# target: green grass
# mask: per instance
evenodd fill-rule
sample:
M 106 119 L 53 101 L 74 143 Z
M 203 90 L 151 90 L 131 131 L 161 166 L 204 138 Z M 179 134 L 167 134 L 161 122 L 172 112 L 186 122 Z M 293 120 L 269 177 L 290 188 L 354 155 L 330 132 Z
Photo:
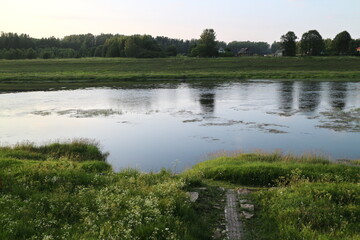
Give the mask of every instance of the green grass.
M 32 143 L 24 143 L 18 144 L 12 147 L 0 147 L 0 158 L 13 158 L 17 159 L 40 160 L 60 160 L 64 159 L 70 161 L 104 161 L 109 153 L 102 153 L 99 149 L 98 144 L 88 140 L 80 139 L 67 142 L 56 142 L 46 145 L 41 146 L 37 146 Z
M 252 154 L 241 154 L 230 157 L 221 157 L 198 164 L 191 169 L 183 173 L 183 177 L 193 184 L 200 182 L 214 186 L 220 186 L 232 188 L 237 188 L 245 185 L 256 186 L 255 191 L 249 197 L 255 205 L 255 217 L 249 220 L 243 220 L 245 225 L 245 239 L 273 240 L 328 239 L 338 240 L 343 239 L 360 239 L 360 170 L 358 166 L 334 163 L 320 157 L 303 155 L 299 157 L 290 155 L 256 153 Z
M 36 146 L 29 144 L 0 149 L 0 239 L 4 240 L 21 239 L 162 239 L 209 239 L 210 232 L 206 231 L 207 225 L 198 218 L 195 210 L 193 210 L 183 189 L 185 185 L 184 181 L 166 171 L 145 174 L 135 170 L 129 169 L 116 173 L 112 172 L 111 168 L 97 152 L 92 144 L 77 141 L 63 144 L 58 143 L 45 146 Z M 84 157 L 78 157 L 79 150 Z
M 274 186 L 278 183 L 279 179 L 290 175 L 293 170 L 298 169 L 302 171 L 303 176 L 312 181 L 341 181 L 358 182 L 360 178 L 359 168 L 356 168 L 342 164 L 334 164 L 323 158 L 314 156 L 307 156 L 297 157 L 289 155 L 285 156 L 277 153 L 271 154 L 266 154 L 256 153 L 254 154 L 243 154 L 233 157 L 222 157 L 197 164 L 185 174 L 191 176 L 191 179 L 201 178 L 225 181 L 235 184 L 264 187 Z
M 247 223 L 248 228 L 253 230 L 248 235 L 248 239 L 281 239 L 285 240 L 316 239 L 360 239 L 360 187 L 358 183 L 350 183 L 346 182 L 340 183 L 317 182 L 313 183 L 307 182 L 297 182 L 290 186 L 270 189 L 257 192 L 254 196 L 254 201 L 257 207 L 256 218 Z
M 125 169 L 117 173 L 113 172 L 111 166 L 105 162 L 106 154 L 102 153 L 96 143 L 82 140 L 38 146 L 30 143 L 0 148 L 0 239 L 147 239 L 185 239 L 189 240 L 224 239 L 224 191 L 218 187 L 235 188 L 250 185 L 254 191 L 249 197 L 255 205 L 255 217 L 245 221 L 246 239 L 290 240 L 295 239 L 360 239 L 360 169 L 357 165 L 333 163 L 321 157 L 303 155 L 299 157 L 289 155 L 257 153 L 251 154 L 241 154 L 230 157 L 221 157 L 198 164 L 191 169 L 179 175 L 163 170 L 158 173 L 142 173 L 133 169 Z M 186 191 L 198 191 L 200 195 L 197 203 L 190 203 Z
M 0 60 L 0 88 L 4 91 L 39 90 L 44 89 L 64 87 L 72 88 L 102 86 L 127 86 L 136 83 L 143 84 L 165 82 L 171 82 L 175 80 L 200 81 L 208 82 L 218 80 L 269 79 L 336 80 L 360 81 L 360 57 L 296 57 L 292 58 L 256 57 L 224 58 L 209 59 L 180 57 L 181 58 L 145 59 L 117 58 L 102 58 L 31 60 Z

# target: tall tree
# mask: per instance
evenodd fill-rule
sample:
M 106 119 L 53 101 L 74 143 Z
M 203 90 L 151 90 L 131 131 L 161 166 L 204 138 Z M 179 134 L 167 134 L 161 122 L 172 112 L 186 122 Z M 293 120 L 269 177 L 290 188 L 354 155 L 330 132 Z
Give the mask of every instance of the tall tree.
M 320 34 L 317 30 L 310 30 L 302 35 L 302 38 L 300 43 L 301 49 L 302 54 L 304 54 L 312 56 L 317 56 L 322 54 L 324 50 L 324 41 L 321 35 Z
M 198 44 L 197 45 L 196 49 L 193 49 L 192 52 L 195 53 L 195 52 L 201 57 L 213 57 L 218 55 L 218 52 L 216 38 L 216 34 L 214 30 L 212 29 L 205 29 L 201 35 L 200 34 L 200 39 Z
M 287 56 L 295 56 L 296 54 L 296 41 L 297 37 L 294 32 L 290 31 L 283 35 L 281 37 L 281 44 L 284 50 L 284 55 Z
M 333 49 L 334 49 L 336 54 L 340 55 L 344 55 L 349 54 L 350 47 L 352 39 L 350 34 L 346 31 L 340 32 L 342 33 L 337 34 L 333 41 Z

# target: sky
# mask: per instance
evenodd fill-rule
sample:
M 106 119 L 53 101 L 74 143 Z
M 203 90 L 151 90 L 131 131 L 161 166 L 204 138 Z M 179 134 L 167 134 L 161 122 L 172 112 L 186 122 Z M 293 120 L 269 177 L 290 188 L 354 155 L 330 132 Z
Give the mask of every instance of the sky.
M 218 40 L 227 42 L 234 41 L 264 41 L 268 42 L 279 41 L 281 36 L 289 31 L 293 31 L 300 38 L 305 31 L 317 29 L 324 38 L 334 38 L 337 33 L 347 30 L 354 39 L 360 38 L 360 0 L 0 0 L 0 31 L 7 32 L 25 33 L 37 38 L 54 36 L 59 38 L 72 34 L 80 34 L 91 33 L 96 35 L 102 33 L 117 33 L 126 35 L 139 34 L 149 34 L 155 36 L 164 36 L 181 39 L 187 39 L 198 38 L 202 31 L 207 28 L 214 28 Z

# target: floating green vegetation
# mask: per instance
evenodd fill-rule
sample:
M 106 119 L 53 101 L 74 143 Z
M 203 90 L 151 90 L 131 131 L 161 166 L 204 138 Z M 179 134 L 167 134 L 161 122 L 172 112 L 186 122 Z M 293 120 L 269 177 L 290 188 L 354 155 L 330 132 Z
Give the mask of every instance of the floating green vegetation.
M 207 122 L 202 124 L 201 126 L 226 126 L 241 125 L 245 126 L 248 129 L 257 129 L 264 132 L 268 133 L 279 134 L 283 134 L 288 132 L 282 130 L 276 129 L 273 127 L 284 128 L 288 128 L 288 126 L 278 124 L 268 123 L 267 123 L 245 122 L 241 120 L 225 120 L 227 121 Z
M 316 127 L 329 129 L 340 132 L 344 131 L 349 132 L 360 132 L 360 108 L 356 108 L 358 109 L 347 110 L 349 111 L 343 111 L 339 110 L 335 111 L 321 112 L 319 117 L 320 119 L 320 124 L 316 126 Z
M 121 115 L 122 113 L 121 111 L 117 111 L 112 109 L 66 109 L 68 110 L 54 111 L 35 111 L 31 113 L 35 115 L 46 116 L 50 115 L 54 112 L 59 115 L 68 115 L 71 117 L 78 118 L 82 118 L 101 117 L 106 117 L 114 115 Z

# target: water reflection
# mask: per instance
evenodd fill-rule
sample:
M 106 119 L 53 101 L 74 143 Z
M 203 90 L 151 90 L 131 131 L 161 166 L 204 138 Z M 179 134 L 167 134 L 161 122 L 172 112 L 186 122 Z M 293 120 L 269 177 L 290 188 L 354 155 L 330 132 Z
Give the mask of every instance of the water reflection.
M 315 82 L 301 82 L 299 90 L 299 110 L 303 112 L 312 113 L 316 110 L 320 103 L 321 98 L 320 93 L 321 95 L 321 83 Z
M 331 82 L 330 85 L 329 95 L 330 105 L 331 105 L 333 109 L 339 110 L 343 110 L 346 106 L 347 90 L 347 83 L 341 82 Z
M 201 106 L 202 112 L 206 114 L 206 113 L 210 114 L 214 113 L 215 109 L 215 100 L 216 96 L 215 93 L 201 93 L 200 96 L 199 101 Z
M 294 94 L 294 86 L 295 82 L 291 81 L 293 82 L 280 82 L 279 85 L 280 85 L 278 93 L 279 95 L 279 110 L 284 111 L 282 112 L 288 113 L 292 111 L 293 110 Z

